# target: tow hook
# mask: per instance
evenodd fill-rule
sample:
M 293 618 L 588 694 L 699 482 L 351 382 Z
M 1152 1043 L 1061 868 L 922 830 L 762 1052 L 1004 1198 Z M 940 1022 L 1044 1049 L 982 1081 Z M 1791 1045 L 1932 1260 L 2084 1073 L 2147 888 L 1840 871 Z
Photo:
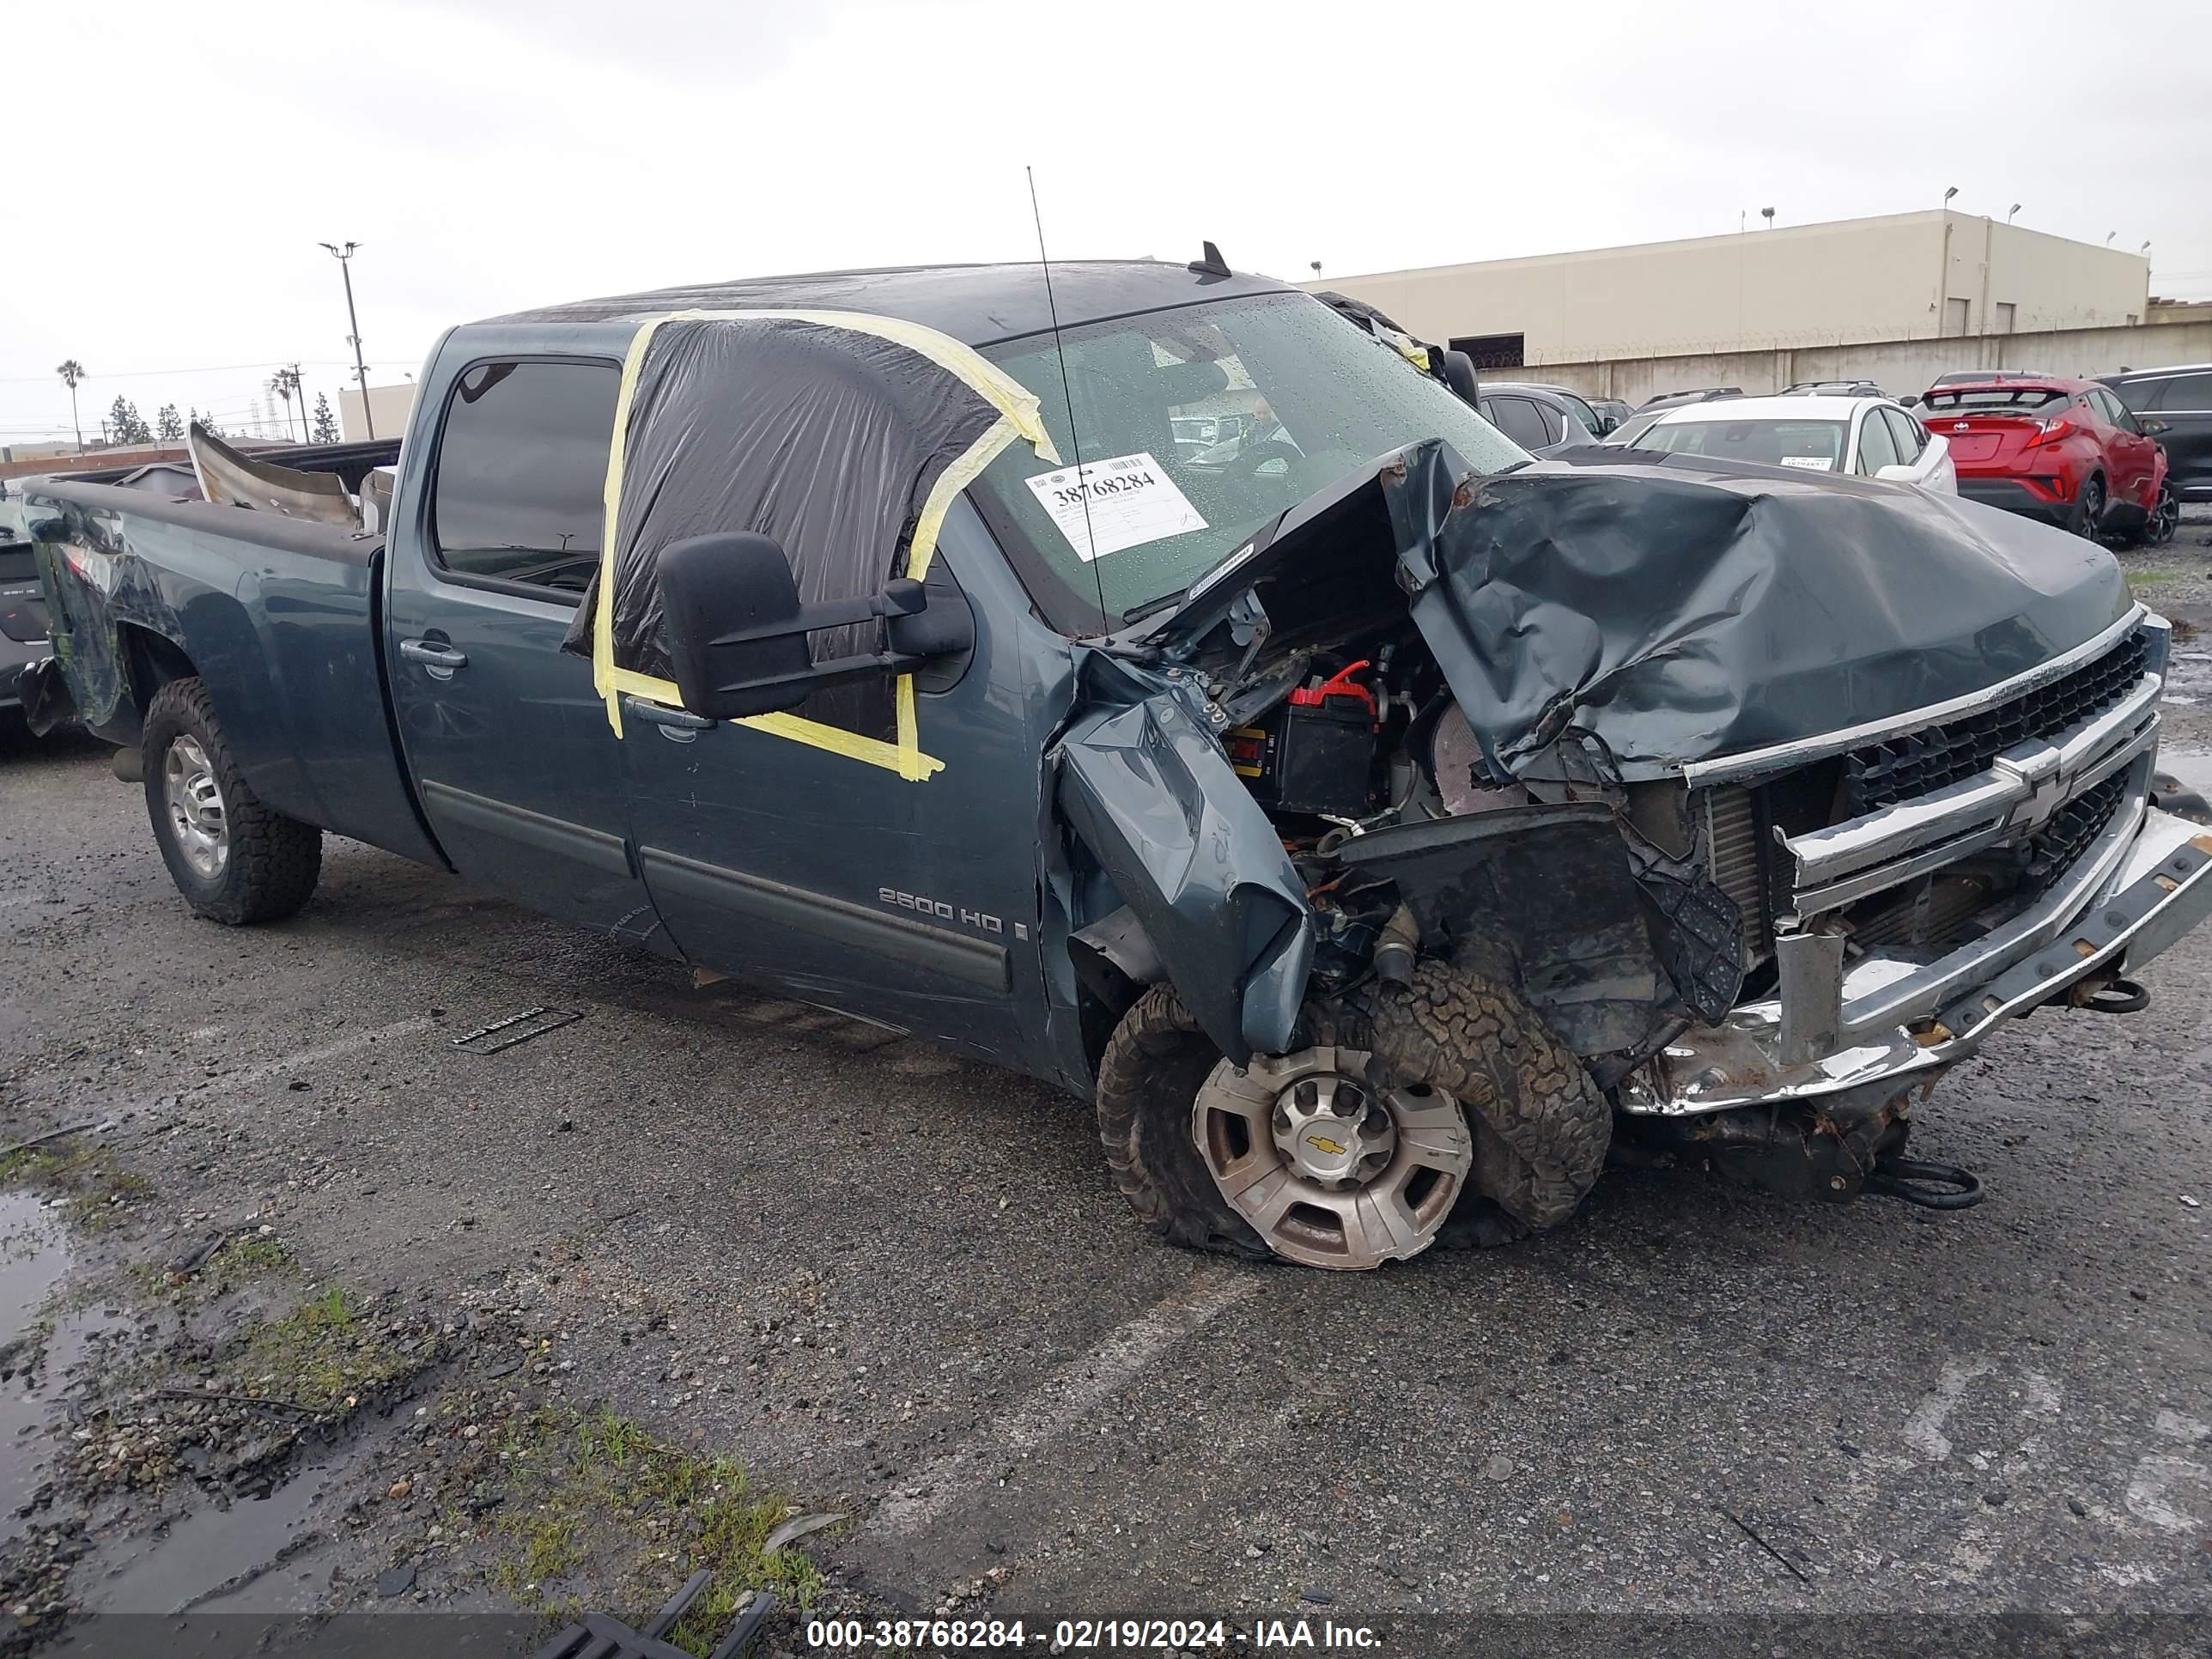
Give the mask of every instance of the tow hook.
M 2149 1005 L 2150 994 L 2147 988 L 2131 980 L 2115 976 L 2075 992 L 2072 1006 L 2087 1012 L 2120 1015 L 2140 1012 Z
M 1892 1196 L 1919 1206 L 1941 1211 L 1955 1211 L 1973 1207 L 1985 1196 L 1979 1177 L 1960 1167 L 1885 1153 L 1877 1158 L 1874 1170 L 1864 1180 L 1863 1191 Z

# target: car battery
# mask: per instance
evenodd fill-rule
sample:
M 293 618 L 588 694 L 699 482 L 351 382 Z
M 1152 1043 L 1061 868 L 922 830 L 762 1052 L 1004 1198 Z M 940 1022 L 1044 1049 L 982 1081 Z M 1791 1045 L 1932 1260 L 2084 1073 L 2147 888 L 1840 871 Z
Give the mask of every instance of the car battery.
M 1315 685 L 1298 688 L 1263 721 L 1228 730 L 1222 739 L 1233 768 L 1261 805 L 1283 811 L 1358 817 L 1367 810 L 1376 744 L 1376 707 L 1373 693 L 1350 678 L 1370 665 L 1364 660 Z

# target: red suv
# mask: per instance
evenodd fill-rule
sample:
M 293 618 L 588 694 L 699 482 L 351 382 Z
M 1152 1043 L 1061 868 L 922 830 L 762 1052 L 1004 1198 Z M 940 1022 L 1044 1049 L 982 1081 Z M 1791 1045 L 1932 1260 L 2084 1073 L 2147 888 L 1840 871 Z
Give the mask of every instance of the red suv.
M 2112 390 L 2094 381 L 2041 377 L 1936 386 L 1916 412 L 1928 430 L 1948 440 L 1961 496 L 2039 519 L 2087 537 L 2116 531 L 2140 539 L 2154 526 L 2166 481 L 2166 459 L 2159 445 Z

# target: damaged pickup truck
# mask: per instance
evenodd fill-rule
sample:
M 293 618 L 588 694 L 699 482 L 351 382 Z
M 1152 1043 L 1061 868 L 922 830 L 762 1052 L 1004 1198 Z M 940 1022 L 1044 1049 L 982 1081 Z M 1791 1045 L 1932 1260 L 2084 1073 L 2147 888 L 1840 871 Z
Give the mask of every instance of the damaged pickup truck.
M 1226 268 L 1200 263 L 983 267 L 775 278 L 563 306 L 453 330 L 428 359 L 405 445 L 259 454 L 245 483 L 204 465 L 204 499 L 155 500 L 90 477 L 42 483 L 30 504 L 67 691 L 88 725 L 134 755 L 161 854 L 194 910 L 231 924 L 280 919 L 310 898 L 325 831 L 370 842 L 623 940 L 1015 1067 L 1093 1101 L 1113 1179 L 1151 1228 L 1185 1245 L 1359 1269 L 1445 1243 L 1500 1243 L 1565 1220 L 1607 1163 L 1686 1158 L 1776 1189 L 1840 1200 L 1872 1188 L 1951 1207 L 1978 1195 L 1972 1176 L 1905 1158 L 1909 1106 L 2008 1019 L 2046 1006 L 2123 1013 L 2147 1000 L 2134 975 L 2212 909 L 2212 835 L 2158 806 L 2159 702 L 2170 635 L 2093 544 L 1978 506 L 1881 483 L 1603 451 L 1597 464 L 1532 462 L 1469 407 L 1470 376 L 1376 319 Z M 1179 448 L 1175 434 L 1210 419 L 1239 441 Z

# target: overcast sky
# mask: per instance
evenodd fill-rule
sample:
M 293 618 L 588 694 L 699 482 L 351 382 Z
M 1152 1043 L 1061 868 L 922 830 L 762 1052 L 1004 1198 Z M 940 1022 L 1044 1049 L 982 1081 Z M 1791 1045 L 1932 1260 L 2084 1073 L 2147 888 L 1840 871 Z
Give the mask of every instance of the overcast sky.
M 2212 113 L 2200 50 L 2159 46 L 2185 18 L 2008 1 L 1996 8 L 1579 0 L 1534 5 L 1280 0 L 769 4 L 757 0 L 451 0 L 447 3 L 104 0 L 13 9 L 0 31 L 18 107 L 0 146 L 13 185 L 0 301 L 0 443 L 68 431 L 69 398 L 51 369 L 68 356 L 84 362 L 87 428 L 115 398 L 210 408 L 235 428 L 276 362 L 301 360 L 310 395 L 339 386 L 347 333 L 338 270 L 318 241 L 360 241 L 354 272 L 373 380 L 415 369 L 444 325 L 531 304 L 707 278 L 843 266 L 1034 258 L 1024 163 L 1036 167 L 1052 255 L 1190 257 L 1211 237 L 1235 264 L 1291 278 L 1447 263 L 1730 231 L 1768 204 L 1783 224 L 1930 208 L 1955 184 L 1955 207 L 2088 240 L 2152 248 L 2154 293 L 2212 298 Z

